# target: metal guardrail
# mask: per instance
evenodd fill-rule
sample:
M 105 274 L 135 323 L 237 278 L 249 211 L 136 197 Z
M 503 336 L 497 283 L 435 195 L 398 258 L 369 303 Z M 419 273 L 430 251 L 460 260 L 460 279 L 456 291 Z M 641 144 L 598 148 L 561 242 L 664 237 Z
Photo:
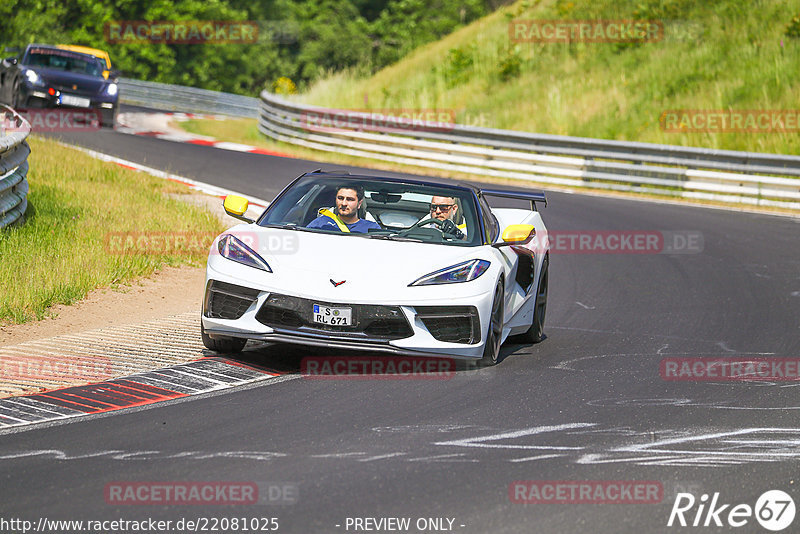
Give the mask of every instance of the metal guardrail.
M 120 102 L 162 110 L 196 113 L 223 114 L 239 117 L 257 118 L 259 99 L 245 96 L 208 90 L 175 85 L 121 78 L 119 82 Z
M 27 208 L 27 195 L 29 187 L 27 181 L 29 147 L 26 140 L 31 131 L 30 124 L 22 117 L 10 108 L 0 105 L 0 229 L 19 220 L 24 214 Z
M 622 191 L 651 193 L 689 198 L 793 209 L 800 209 L 800 157 L 768 154 L 539 134 L 505 130 L 430 123 L 414 124 L 407 128 L 396 128 L 389 132 L 368 127 L 376 123 L 375 116 L 362 112 L 321 108 L 291 102 L 265 91 L 260 96 L 259 131 L 270 138 L 305 147 L 426 168 L 560 185 Z

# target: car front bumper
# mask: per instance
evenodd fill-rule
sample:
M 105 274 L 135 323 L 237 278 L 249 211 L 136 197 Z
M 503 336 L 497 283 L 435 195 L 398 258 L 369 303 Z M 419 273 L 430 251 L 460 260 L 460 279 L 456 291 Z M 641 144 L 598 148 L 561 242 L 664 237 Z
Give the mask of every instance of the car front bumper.
M 280 288 L 259 287 L 208 267 L 202 321 L 206 334 L 213 336 L 234 337 L 358 351 L 371 351 L 400 355 L 478 359 L 482 357 L 494 290 L 479 291 L 483 285 L 475 284 L 469 292 L 460 287 L 462 293 L 472 293 L 438 300 L 425 297 L 422 291 L 417 301 L 399 300 L 378 303 L 321 299 Z M 352 308 L 355 326 L 339 328 L 314 324 L 311 318 L 313 303 L 329 306 Z M 282 309 L 275 306 L 276 300 L 282 303 L 286 313 L 278 313 Z

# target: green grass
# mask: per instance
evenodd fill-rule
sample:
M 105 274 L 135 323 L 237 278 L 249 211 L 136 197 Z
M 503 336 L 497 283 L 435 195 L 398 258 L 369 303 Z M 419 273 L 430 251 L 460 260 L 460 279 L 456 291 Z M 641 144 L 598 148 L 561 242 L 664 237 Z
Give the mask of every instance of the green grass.
M 173 121 L 173 126 L 180 128 L 188 132 L 200 135 L 209 136 L 222 140 L 245 144 L 258 145 L 265 141 L 265 137 L 259 133 L 256 119 L 236 118 L 238 119 L 215 120 L 217 119 L 191 119 L 183 121 Z
M 365 79 L 349 71 L 335 74 L 314 84 L 308 92 L 294 98 L 314 105 L 350 109 L 455 109 L 458 123 L 553 134 L 778 153 L 798 154 L 798 133 L 673 133 L 662 131 L 658 121 L 663 111 L 675 109 L 798 109 L 800 84 L 796 82 L 800 64 L 800 38 L 786 35 L 787 28 L 800 9 L 791 2 L 724 0 L 697 3 L 693 0 L 645 0 L 637 3 L 620 0 L 572 1 L 546 0 L 514 3 L 432 44 L 422 47 L 399 62 Z M 632 45 L 609 43 L 509 43 L 509 21 L 517 19 L 657 19 L 665 23 L 664 40 Z
M 216 217 L 204 209 L 176 200 L 174 195 L 188 192 L 185 187 L 94 159 L 82 153 L 40 138 L 32 138 L 29 175 L 29 206 L 25 223 L 0 230 L 0 323 L 20 323 L 45 317 L 50 306 L 57 304 L 71 304 L 85 297 L 89 291 L 102 287 L 114 287 L 151 274 L 162 266 L 199 265 L 205 260 L 207 249 L 185 254 L 129 254 L 109 253 L 108 235 L 126 232 L 184 232 L 215 233 L 224 229 Z

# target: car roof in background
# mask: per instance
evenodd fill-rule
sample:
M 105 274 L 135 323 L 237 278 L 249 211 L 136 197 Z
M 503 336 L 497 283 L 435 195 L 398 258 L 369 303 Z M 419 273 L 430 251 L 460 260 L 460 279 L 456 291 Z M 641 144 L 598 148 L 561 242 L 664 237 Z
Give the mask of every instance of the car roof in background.
M 111 69 L 111 62 L 109 54 L 104 50 L 78 45 L 67 45 L 61 44 L 56 46 L 56 48 L 77 52 L 87 54 L 104 60 L 107 68 Z
M 83 52 L 68 49 L 53 45 L 39 44 L 31 44 L 26 47 L 26 53 L 34 49 L 38 49 L 47 50 L 64 53 L 68 55 L 82 56 L 88 59 L 92 59 L 96 60 L 99 59 L 97 56 Z

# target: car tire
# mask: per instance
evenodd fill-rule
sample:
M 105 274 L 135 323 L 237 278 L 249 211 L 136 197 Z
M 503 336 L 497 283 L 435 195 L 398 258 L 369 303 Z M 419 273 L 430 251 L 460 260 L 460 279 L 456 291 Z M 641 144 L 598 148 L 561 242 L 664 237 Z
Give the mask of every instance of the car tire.
M 519 336 L 520 341 L 527 343 L 540 343 L 544 338 L 544 329 L 547 301 L 548 286 L 549 256 L 545 256 L 541 270 L 535 299 L 534 312 L 531 327 L 524 333 Z
M 201 323 L 201 335 L 203 344 L 208 349 L 220 353 L 234 354 L 234 353 L 241 353 L 247 341 L 248 340 L 243 338 L 225 337 L 210 337 L 205 331 Z
M 494 294 L 490 318 L 485 340 L 483 355 L 480 361 L 480 367 L 486 367 L 498 364 L 500 350 L 504 315 L 504 288 L 502 280 L 497 285 Z

